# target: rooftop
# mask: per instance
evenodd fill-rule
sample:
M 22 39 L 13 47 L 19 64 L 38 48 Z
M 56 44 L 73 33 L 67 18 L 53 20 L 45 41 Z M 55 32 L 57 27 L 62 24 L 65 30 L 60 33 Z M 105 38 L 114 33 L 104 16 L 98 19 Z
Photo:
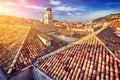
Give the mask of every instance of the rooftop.
M 42 59 L 42 58 L 40 59 L 36 65 L 36 67 L 37 67 L 42 71 L 52 78 L 58 80 L 56 79 L 68 80 L 66 79 L 73 80 L 80 80 L 78 79 L 85 80 L 83 79 L 87 80 L 92 79 L 90 80 L 99 79 L 104 79 L 108 80 L 110 79 L 115 80 L 119 79 L 120 74 L 119 73 L 119 69 L 120 65 L 118 61 L 114 59 L 114 58 L 111 54 L 102 44 L 96 37 L 92 37 L 88 40 L 86 40 L 81 43 L 75 45 L 71 47 L 59 52 L 55 54 Z
M 120 62 L 115 53 L 113 52 L 111 52 L 111 50 L 108 45 L 104 44 L 104 39 L 99 39 L 98 35 L 104 35 L 101 33 L 105 31 L 109 33 L 108 29 L 110 29 L 110 27 L 105 27 L 107 28 L 104 28 L 92 35 L 92 34 L 85 38 L 81 38 L 83 39 L 81 41 L 77 41 L 74 45 L 70 47 L 60 51 L 57 53 L 40 59 L 35 66 L 39 68 L 39 70 L 43 71 L 46 74 L 54 79 L 58 80 L 60 79 L 65 80 L 69 79 L 70 80 L 80 80 L 78 79 L 85 80 L 83 79 L 87 80 L 91 79 L 92 80 L 101 79 L 105 80 L 103 79 L 110 80 L 108 79 L 115 80 L 119 80 L 120 78 L 120 70 L 119 72 L 120 66 Z M 106 32 L 105 34 L 107 35 Z M 115 37 L 114 35 L 113 37 Z M 111 43 L 110 41 L 109 43 Z
M 40 79 L 45 79 L 45 76 L 56 80 L 61 80 L 59 79 L 65 80 L 69 79 L 70 80 L 95 80 L 99 79 L 108 80 L 119 80 L 120 78 L 120 61 L 119 56 L 120 58 L 119 51 L 119 37 L 114 34 L 114 30 L 112 28 L 108 27 L 102 27 L 101 29 L 87 36 L 82 38 L 79 40 L 74 42 L 67 45 L 66 46 L 67 43 L 51 36 L 49 37 L 53 38 L 53 42 L 51 46 L 47 47 L 45 47 L 36 34 L 37 33 L 36 31 L 29 28 L 27 29 L 26 38 L 24 34 L 23 40 L 20 41 L 22 44 L 21 48 L 19 48 L 19 45 L 17 49 L 20 49 L 17 53 L 11 53 L 9 54 L 10 51 L 6 52 L 1 53 L 2 55 L 0 59 L 3 60 L 0 64 L 0 68 L 1 68 L 6 72 L 9 74 L 14 73 L 20 70 L 22 70 L 22 71 L 14 76 L 10 77 L 10 79 L 20 78 L 21 79 L 25 79 L 30 78 L 31 80 L 35 78 L 39 80 Z M 7 33 L 1 32 L 7 29 L 8 31 L 5 32 L 9 32 L 11 29 L 5 27 L 0 32 L 7 35 Z M 17 29 L 19 27 L 14 27 L 13 31 Z M 4 46 L 4 49 L 9 48 L 6 46 Z M 29 65 L 33 67 L 28 69 Z M 13 39 L 16 37 L 11 35 Z M 30 73 L 30 77 L 25 77 L 29 75 Z M 16 40 L 12 43 L 17 42 Z M 24 33 L 25 30 L 22 29 Z M 2 43 L 2 37 L 1 39 L 0 37 L 1 41 Z M 36 77 L 32 75 L 34 75 L 35 73 Z M 21 30 L 21 27 L 18 29 Z M 21 33 L 18 34 L 22 33 L 22 32 L 18 31 L 19 32 Z M 11 31 L 10 34 L 12 34 Z M 1 50 L 2 52 L 2 47 Z M 10 55 L 11 57 L 8 56 Z M 32 62 L 35 61 L 34 63 Z
M 18 54 L 20 50 L 20 49 L 23 45 L 24 41 L 25 40 L 30 29 L 29 27 L 25 28 L 27 27 L 22 27 L 8 26 L 7 25 L 5 26 L 0 25 L 0 67 L 6 71 L 7 73 L 9 69 L 10 69 L 13 62 L 15 58 Z
M 10 74 L 18 71 L 32 64 L 33 60 L 34 60 L 39 57 L 49 53 L 50 52 L 62 46 L 68 44 L 64 41 L 60 40 L 53 37 L 52 36 L 53 42 L 51 45 L 52 46 L 47 47 L 43 44 L 41 40 L 38 38 L 36 34 L 37 34 L 36 30 L 35 30 L 31 28 L 30 27 L 26 28 L 23 26 L 18 27 L 11 25 L 6 25 L 4 28 L 1 24 L 0 29 L 0 35 L 1 33 L 0 38 L 0 68 L 2 68 L 5 72 L 6 74 Z
M 53 10 L 49 7 L 45 10 L 47 11 L 51 11 Z
M 115 30 L 110 27 L 108 27 L 108 28 L 104 30 L 96 36 L 110 49 L 120 60 L 120 37 L 119 37 L 115 34 Z

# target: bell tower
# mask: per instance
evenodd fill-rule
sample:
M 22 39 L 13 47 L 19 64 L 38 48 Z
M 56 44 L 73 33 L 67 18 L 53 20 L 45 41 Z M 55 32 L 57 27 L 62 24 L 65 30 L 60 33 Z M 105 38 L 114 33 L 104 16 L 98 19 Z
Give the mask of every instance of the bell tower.
M 49 24 L 47 25 L 52 24 L 53 24 L 53 18 L 52 9 L 51 8 L 47 8 L 46 11 L 44 18 L 44 24 Z

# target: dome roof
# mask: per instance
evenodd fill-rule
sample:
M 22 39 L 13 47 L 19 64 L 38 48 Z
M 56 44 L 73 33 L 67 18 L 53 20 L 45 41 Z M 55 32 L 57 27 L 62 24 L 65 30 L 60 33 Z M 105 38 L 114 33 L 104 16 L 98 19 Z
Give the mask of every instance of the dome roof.
M 47 11 L 52 11 L 52 9 L 50 7 L 45 10 Z

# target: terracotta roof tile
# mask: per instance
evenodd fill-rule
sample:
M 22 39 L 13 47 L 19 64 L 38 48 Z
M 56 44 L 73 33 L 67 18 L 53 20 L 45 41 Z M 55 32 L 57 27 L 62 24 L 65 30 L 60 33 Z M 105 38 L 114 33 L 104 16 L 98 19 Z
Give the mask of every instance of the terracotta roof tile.
M 59 52 L 59 53 L 52 55 L 43 59 L 40 59 L 36 65 L 39 69 L 46 73 L 46 74 L 54 79 L 58 80 L 62 79 L 63 80 L 82 80 L 87 80 L 92 79 L 90 80 L 97 79 L 104 79 L 108 80 L 109 79 L 114 80 L 118 80 L 120 75 L 119 69 L 120 67 L 120 65 L 109 52 L 95 37 L 90 38 L 92 39 L 86 40 L 83 43 L 77 44 L 74 46 Z

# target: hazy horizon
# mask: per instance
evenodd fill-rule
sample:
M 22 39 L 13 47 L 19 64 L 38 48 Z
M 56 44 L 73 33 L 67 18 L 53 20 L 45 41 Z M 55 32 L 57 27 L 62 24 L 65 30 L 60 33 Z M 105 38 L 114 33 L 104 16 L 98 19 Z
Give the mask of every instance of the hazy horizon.
M 37 19 L 43 18 L 43 17 L 45 13 L 45 11 L 47 7 L 51 7 L 53 12 L 54 17 L 54 21 L 55 20 L 65 21 L 63 20 L 72 21 L 76 21 L 81 22 L 88 21 L 101 17 L 105 16 L 109 14 L 111 14 L 120 13 L 120 2 L 116 0 L 113 1 L 113 0 L 96 1 L 94 0 L 89 1 L 85 0 L 87 1 L 79 0 L 70 0 L 72 1 L 64 0 L 66 1 L 58 0 L 45 0 L 47 1 L 39 0 L 33 0 L 35 1 L 29 0 L 1 0 L 0 3 L 1 7 L 0 5 L 0 14 L 5 15 L 15 16 L 20 17 L 29 18 L 39 20 Z

